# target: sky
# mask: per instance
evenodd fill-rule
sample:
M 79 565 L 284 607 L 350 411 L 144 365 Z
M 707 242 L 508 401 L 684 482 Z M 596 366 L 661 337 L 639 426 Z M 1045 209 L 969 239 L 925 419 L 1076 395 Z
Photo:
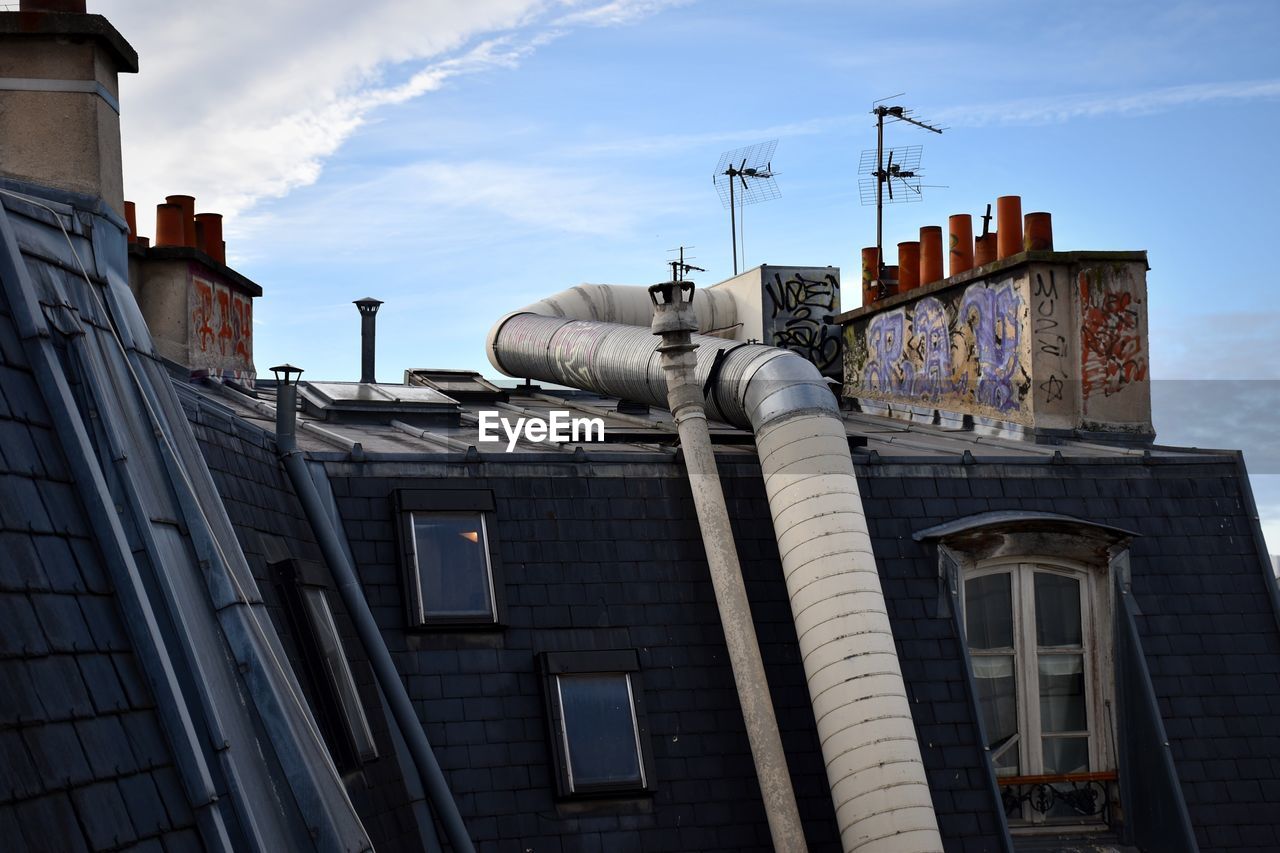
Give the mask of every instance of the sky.
M 378 376 L 396 382 L 408 367 L 473 368 L 493 374 L 482 351 L 486 331 L 502 313 L 579 282 L 647 284 L 667 277 L 671 248 L 690 245 L 704 285 L 731 274 L 729 221 L 710 179 L 717 158 L 728 149 L 777 138 L 773 163 L 782 197 L 744 209 L 744 264 L 835 265 L 856 283 L 859 248 L 874 243 L 874 208 L 859 205 L 856 173 L 860 152 L 874 145 L 873 101 L 888 96 L 947 129 L 941 136 L 903 125 L 889 127 L 889 144 L 923 144 L 924 200 L 887 209 L 886 247 L 958 212 L 979 213 L 999 195 L 1020 194 L 1024 211 L 1051 211 L 1057 249 L 1147 249 L 1154 415 L 1160 443 L 1244 448 L 1272 552 L 1280 550 L 1280 455 L 1271 424 L 1280 401 L 1280 303 L 1275 276 L 1280 164 L 1272 141 L 1280 128 L 1280 5 L 1268 0 L 1073 2 L 902 0 L 891 4 L 835 0 L 443 0 L 181 4 L 151 0 L 90 0 L 140 51 L 141 73 L 121 81 L 126 196 L 138 203 L 140 233 L 154 234 L 154 205 L 169 193 L 195 194 L 198 209 L 223 212 L 230 264 L 265 288 L 255 307 L 255 360 L 260 369 L 286 361 L 305 367 L 308 377 L 355 380 L 359 374 L 358 297 L 380 297 Z M 847 286 L 846 309 L 859 297 Z

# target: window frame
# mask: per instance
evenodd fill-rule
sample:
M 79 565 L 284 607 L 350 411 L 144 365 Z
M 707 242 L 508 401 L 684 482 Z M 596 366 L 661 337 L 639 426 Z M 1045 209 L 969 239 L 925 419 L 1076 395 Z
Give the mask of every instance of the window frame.
M 1019 772 L 1002 777 L 991 763 L 997 778 L 1044 774 L 1043 738 L 1087 736 L 1089 772 L 1115 769 L 1114 739 L 1105 730 L 1107 707 L 1114 707 L 1114 677 L 1104 677 L 1114 672 L 1110 642 L 1110 621 L 1097 612 L 1107 605 L 1099 603 L 1099 571 L 1085 564 L 1053 557 L 1021 555 L 980 560 L 963 570 L 960 585 L 961 624 L 967 629 L 967 581 L 1003 574 L 1009 574 L 1014 646 L 1012 650 L 975 650 L 965 641 L 966 652 L 972 657 L 994 656 L 1012 653 L 1014 659 L 1015 691 L 1018 725 Z M 1041 718 L 1039 683 L 1039 660 L 1042 655 L 1081 655 L 1084 673 L 1086 730 L 1046 733 Z M 1036 637 L 1036 607 L 1034 577 L 1038 574 L 1056 575 L 1079 581 L 1081 636 L 1081 647 L 1040 647 Z M 1033 823 L 1043 822 L 1041 816 L 1033 814 Z
M 539 672 L 542 679 L 547 726 L 557 798 L 563 800 L 615 799 L 650 795 L 655 790 L 656 784 L 641 671 L 637 652 L 632 650 L 544 652 L 538 655 Z M 632 733 L 640 779 L 636 782 L 576 784 L 574 780 L 569 745 L 569 732 L 564 722 L 562 679 L 577 676 L 593 676 L 618 675 L 625 677 L 630 701 Z
M 405 601 L 406 627 L 411 631 L 468 631 L 501 630 L 505 624 L 505 597 L 503 588 L 497 518 L 493 493 L 487 490 L 461 489 L 400 489 L 393 494 L 393 502 L 398 534 Z M 478 518 L 483 545 L 481 551 L 484 556 L 490 606 L 488 613 L 428 614 L 417 553 L 417 540 L 414 527 L 414 516 L 455 516 L 473 514 Z
M 295 638 L 295 644 L 303 662 L 303 670 L 311 688 L 313 711 L 336 766 L 343 775 L 355 772 L 379 757 L 377 744 L 343 639 L 339 631 L 329 596 L 333 589 L 328 573 L 322 565 L 312 561 L 288 558 L 269 565 L 275 574 L 283 608 Z M 322 607 L 323 624 L 317 624 L 315 602 Z M 350 714 L 350 707 L 358 713 L 354 720 Z M 335 654 L 339 665 L 332 663 Z

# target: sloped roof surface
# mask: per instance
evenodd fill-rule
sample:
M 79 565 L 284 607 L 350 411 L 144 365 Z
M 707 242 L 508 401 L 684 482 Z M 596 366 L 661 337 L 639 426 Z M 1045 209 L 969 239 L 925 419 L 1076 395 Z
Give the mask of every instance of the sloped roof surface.
M 321 743 L 194 439 L 129 290 L 123 224 L 98 201 L 5 181 L 0 187 L 0 263 L 6 328 L 0 389 L 6 414 L 3 493 L 5 530 L 26 535 L 8 542 L 20 558 L 8 561 L 9 570 L 33 577 L 5 598 L 14 640 L 15 683 L 5 699 L 20 704 L 13 717 L 33 730 L 23 741 L 31 772 L 18 761 L 13 778 L 61 792 L 41 805 L 60 820 L 14 815 L 28 835 L 45 826 L 68 837 L 28 839 L 35 848 L 113 850 L 127 838 L 160 832 L 156 804 L 175 800 L 165 825 L 189 827 L 182 800 L 199 815 L 200 842 L 215 849 L 369 850 L 368 840 Z M 130 650 L 152 693 L 134 690 L 118 709 L 110 700 L 111 683 L 103 661 L 79 666 L 79 654 L 107 653 L 121 691 L 137 686 Z M 138 772 L 172 763 L 179 771 L 156 801 L 131 780 Z M 152 707 L 157 711 L 119 738 L 107 711 Z M 172 749 L 127 758 L 121 746 L 167 742 Z M 85 588 L 73 598 L 52 594 L 55 576 L 60 589 Z M 42 569 L 51 593 L 44 595 L 36 568 Z
M 195 851 L 204 849 L 156 709 L 156 703 L 125 626 L 113 586 L 50 415 L 21 344 L 6 292 L 0 290 L 0 767 L 0 836 L 9 850 L 99 850 L 144 843 L 159 851 Z

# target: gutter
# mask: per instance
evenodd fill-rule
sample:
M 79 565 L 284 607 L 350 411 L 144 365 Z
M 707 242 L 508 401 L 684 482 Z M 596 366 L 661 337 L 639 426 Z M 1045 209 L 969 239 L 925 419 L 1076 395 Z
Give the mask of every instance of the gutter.
M 744 345 L 705 335 L 692 335 L 695 381 L 706 390 L 706 415 L 754 431 L 755 438 L 844 851 L 919 853 L 943 849 L 842 420 L 836 400 L 815 366 L 792 352 L 768 346 Z M 602 287 L 589 317 L 571 317 L 565 304 L 556 300 L 560 315 L 550 315 L 546 300 L 503 317 L 489 332 L 487 351 L 492 365 L 509 376 L 556 383 L 664 408 L 668 407 L 668 384 L 658 346 L 648 328 L 652 310 L 641 326 L 623 324 L 636 317 L 609 311 L 609 304 L 634 306 L 639 288 Z M 706 329 L 704 310 L 699 312 L 699 327 Z

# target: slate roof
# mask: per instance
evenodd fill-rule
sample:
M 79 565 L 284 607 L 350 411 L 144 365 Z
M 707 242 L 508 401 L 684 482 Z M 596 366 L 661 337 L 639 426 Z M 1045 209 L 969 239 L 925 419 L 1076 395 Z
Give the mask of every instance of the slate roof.
M 174 853 L 205 850 L 157 711 L 155 697 L 142 671 L 95 534 L 70 471 L 57 430 L 22 345 L 6 288 L 0 291 L 0 555 L 0 768 L 0 836 L 9 850 L 101 851 L 126 846 Z
M 404 646 L 401 661 L 447 768 L 461 779 L 464 814 L 490 848 L 531 837 L 522 816 L 540 794 L 520 792 L 548 773 L 546 749 L 529 741 L 533 717 L 515 734 L 466 723 L 473 716 L 500 713 L 484 687 L 486 671 L 536 697 L 528 675 L 532 648 L 647 646 L 646 668 L 710 646 L 722 662 L 718 633 L 681 636 L 682 601 L 697 622 L 715 614 L 710 591 L 694 584 L 681 594 L 681 578 L 699 579 L 696 531 L 670 434 L 669 415 L 656 411 L 607 420 L 623 437 L 606 445 L 462 454 L 474 441 L 474 424 L 426 427 L 456 440 L 450 451 L 402 432 L 384 445 L 385 427 L 351 422 L 324 423 L 322 428 L 362 448 L 358 460 L 332 439 L 307 439 L 315 457 L 326 460 L 368 594 L 385 629 Z M 938 567 L 933 546 L 912 541 L 911 534 L 935 524 L 995 510 L 1053 512 L 1135 530 L 1131 568 L 1140 634 L 1201 850 L 1264 849 L 1276 844 L 1277 820 L 1268 807 L 1280 766 L 1280 690 L 1275 689 L 1280 637 L 1243 470 L 1235 453 L 1167 447 L 1136 448 L 1076 441 L 1045 445 L 848 412 L 845 418 L 939 819 L 949 850 L 1002 850 L 1004 831 L 979 740 L 956 625 L 938 610 Z M 496 651 L 436 638 L 427 650 L 402 632 L 401 592 L 389 496 L 393 489 L 445 484 L 458 475 L 497 494 L 511 622 Z M 781 704 L 804 694 L 803 676 L 788 658 L 792 628 L 771 536 L 751 444 L 722 426 L 719 453 L 772 682 L 794 684 L 774 698 Z M 569 405 L 616 413 L 618 401 L 574 391 L 512 388 L 506 391 L 514 410 L 547 411 Z M 657 818 L 638 827 L 643 849 L 679 849 L 681 838 Z M 478 748 L 494 749 L 494 737 L 510 763 L 527 767 L 514 778 L 488 772 Z M 812 724 L 799 709 L 784 713 L 785 738 L 810 738 Z M 609 822 L 544 828 L 541 840 L 573 832 L 623 831 Z M 659 718 L 655 733 L 696 730 L 678 708 Z M 662 695 L 682 696 L 711 675 L 662 683 Z M 676 626 L 668 653 L 645 633 L 655 625 Z M 1233 628 L 1244 638 L 1231 655 L 1219 635 Z M 627 442 L 640 429 L 660 434 L 657 441 Z M 740 727 L 721 720 L 716 731 L 741 737 Z M 796 747 L 796 763 L 820 760 Z M 697 788 L 672 793 L 672 806 Z M 806 807 L 821 811 L 816 794 Z M 474 414 L 487 404 L 466 403 Z M 758 500 L 739 500 L 744 489 Z
M 4 537 L 4 649 L 5 757 L 15 762 L 7 814 L 21 825 L 31 849 L 112 849 L 141 840 L 154 849 L 247 849 L 249 837 L 271 849 L 367 850 L 368 842 L 300 697 L 220 499 L 128 287 L 124 224 L 98 200 L 0 181 L 0 273 L 3 312 L 0 387 L 4 474 L 0 487 Z

